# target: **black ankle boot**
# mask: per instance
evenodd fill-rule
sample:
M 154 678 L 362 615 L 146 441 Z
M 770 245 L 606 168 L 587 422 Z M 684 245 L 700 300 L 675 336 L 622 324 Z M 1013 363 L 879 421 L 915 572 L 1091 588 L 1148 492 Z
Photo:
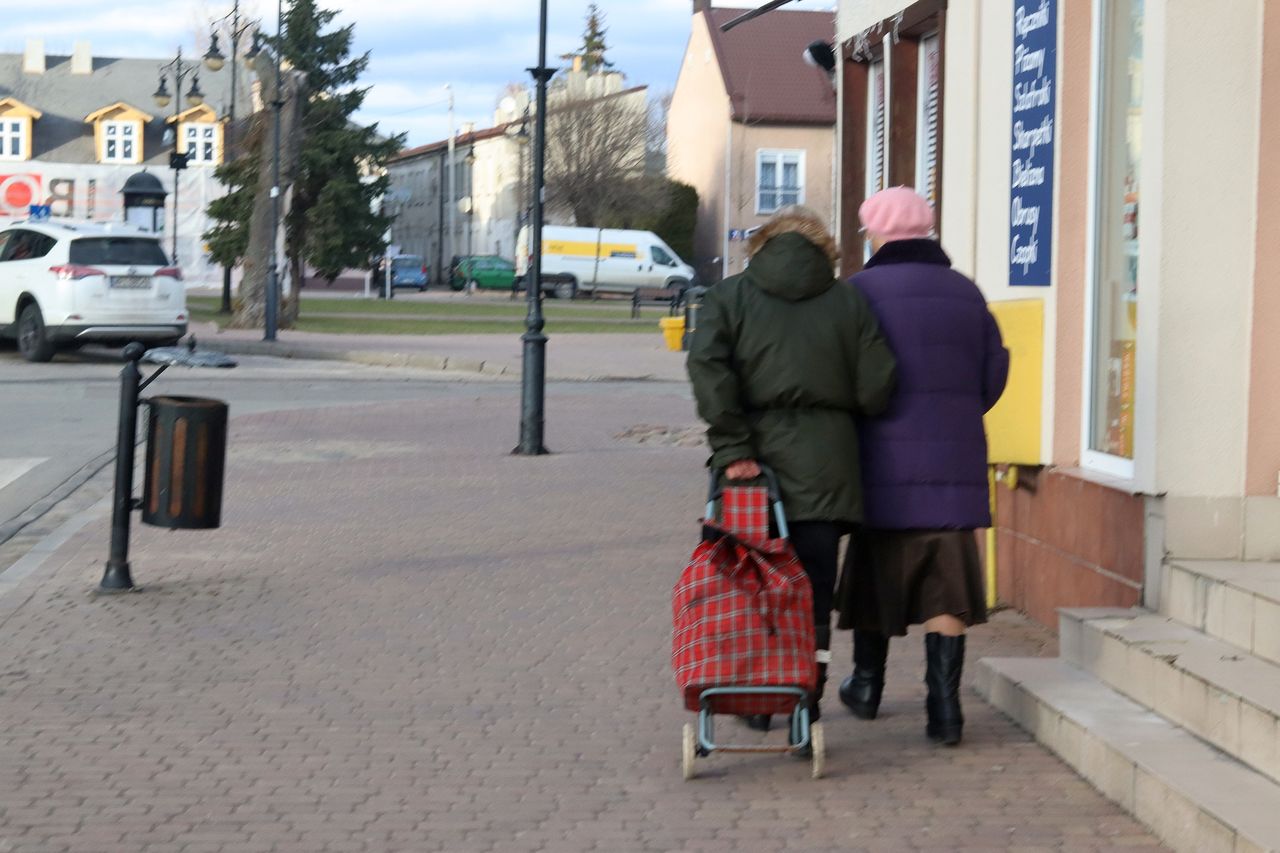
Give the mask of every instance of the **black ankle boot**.
M 739 715 L 739 719 L 749 728 L 756 731 L 767 732 L 771 729 L 771 715 L 767 714 L 756 714 L 754 715 Z
M 928 718 L 927 733 L 929 738 L 949 746 L 953 746 L 961 742 L 964 720 L 961 708 L 959 692 L 965 652 L 965 636 L 952 637 L 930 632 L 925 639 L 927 669 L 925 679 L 927 690 L 926 709 Z
M 878 632 L 856 630 L 854 634 L 853 673 L 841 683 L 839 690 L 840 699 L 856 717 L 866 720 L 876 719 L 883 692 L 886 663 L 889 645 L 889 638 Z

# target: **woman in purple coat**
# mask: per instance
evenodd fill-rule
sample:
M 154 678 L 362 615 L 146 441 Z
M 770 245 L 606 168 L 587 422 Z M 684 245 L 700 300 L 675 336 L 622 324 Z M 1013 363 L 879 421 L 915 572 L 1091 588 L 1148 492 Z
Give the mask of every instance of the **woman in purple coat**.
M 886 413 L 859 425 L 866 523 L 851 542 L 841 583 L 840 628 L 854 628 L 854 673 L 840 685 L 840 699 L 860 718 L 874 719 L 881 699 L 889 637 L 905 635 L 910 625 L 925 625 L 928 737 L 952 746 L 960 742 L 963 724 L 959 695 L 967 627 L 986 621 L 984 582 L 974 531 L 991 525 L 983 416 L 1003 394 L 1010 358 L 982 294 L 972 280 L 954 270 L 934 235 L 934 214 L 927 201 L 909 188 L 895 187 L 876 194 L 862 205 L 859 216 L 875 253 L 852 282 L 865 295 L 898 362 L 898 386 Z

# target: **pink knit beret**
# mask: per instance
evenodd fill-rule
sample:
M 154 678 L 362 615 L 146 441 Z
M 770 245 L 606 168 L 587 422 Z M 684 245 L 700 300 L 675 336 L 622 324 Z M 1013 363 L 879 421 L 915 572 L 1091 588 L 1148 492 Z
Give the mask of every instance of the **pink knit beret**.
M 870 234 L 885 242 L 932 237 L 935 223 L 933 210 L 927 200 L 910 188 L 898 186 L 886 189 L 875 194 L 864 202 L 859 209 L 859 215 L 863 228 Z

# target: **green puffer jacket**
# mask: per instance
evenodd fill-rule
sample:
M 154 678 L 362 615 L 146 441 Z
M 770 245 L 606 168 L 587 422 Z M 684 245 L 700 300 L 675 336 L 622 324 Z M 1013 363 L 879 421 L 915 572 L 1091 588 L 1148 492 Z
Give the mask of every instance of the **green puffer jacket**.
M 722 468 L 738 460 L 754 459 L 773 468 L 778 475 L 787 516 L 791 521 L 861 522 L 863 514 L 856 417 L 877 415 L 887 407 L 894 385 L 895 361 L 864 298 L 851 286 L 836 280 L 828 254 L 800 233 L 784 232 L 768 240 L 753 257 L 747 270 L 710 287 L 700 312 L 687 364 L 700 417 L 708 423 L 712 467 Z

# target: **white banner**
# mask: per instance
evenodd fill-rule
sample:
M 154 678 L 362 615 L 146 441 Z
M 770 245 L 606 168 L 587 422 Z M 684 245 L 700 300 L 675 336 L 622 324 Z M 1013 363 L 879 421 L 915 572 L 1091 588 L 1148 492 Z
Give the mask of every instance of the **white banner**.
M 124 220 L 122 188 L 129 177 L 141 171 L 148 171 L 159 179 L 167 192 L 161 233 L 165 235 L 164 246 L 167 253 L 174 254 L 172 235 L 174 214 L 173 171 L 166 168 L 94 164 L 60 164 L 32 161 L 0 164 L 0 219 L 26 219 L 30 204 L 50 205 L 52 218 L 99 222 Z M 212 225 L 206 214 L 208 203 L 226 193 L 210 166 L 193 166 L 179 173 L 178 197 L 177 256 L 188 287 L 214 286 L 221 283 L 221 268 L 211 264 L 202 234 Z

